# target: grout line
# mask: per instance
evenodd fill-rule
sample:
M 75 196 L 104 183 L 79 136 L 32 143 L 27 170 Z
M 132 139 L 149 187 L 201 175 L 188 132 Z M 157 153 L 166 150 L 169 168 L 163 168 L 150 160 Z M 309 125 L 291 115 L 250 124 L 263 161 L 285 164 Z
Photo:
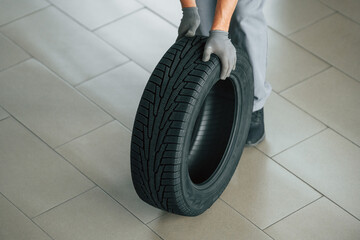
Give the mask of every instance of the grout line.
M 295 177 L 310 188 L 314 191 L 320 195 L 325 195 L 324 193 L 320 192 L 321 191 L 317 189 L 309 183 L 308 183 L 303 179 L 299 176 L 293 172 L 291 171 L 287 168 L 272 158 L 270 158 L 272 161 L 280 167 L 284 169 L 284 170 L 288 172 L 293 176 Z
M 95 32 L 94 33 L 95 35 L 105 43 L 112 47 L 113 48 L 121 54 L 127 58 L 131 61 L 135 63 L 140 67 L 147 72 L 151 74 L 152 72 L 148 70 L 137 61 L 133 59 L 133 58 L 128 55 L 124 53 L 111 43 L 104 38 L 99 34 Z M 160 59 L 159 60 L 160 62 Z
M 131 61 L 135 63 L 140 67 L 146 71 L 147 72 L 151 74 L 153 72 L 148 70 L 144 67 L 143 65 L 136 60 L 131 57 L 123 52 L 114 45 L 108 41 L 99 34 L 94 31 L 93 33 L 100 39 L 104 41 L 104 43 L 105 43 L 109 45 L 113 48 L 115 49 L 121 54 L 126 57 Z M 157 16 L 161 18 L 171 25 L 175 27 L 175 28 L 179 28 L 178 27 L 170 22 L 166 19 L 161 16 L 160 15 L 149 8 L 145 6 L 142 8 L 137 10 L 136 12 L 141 10 L 146 9 L 153 13 Z M 138 1 L 141 5 L 143 5 L 142 3 Z M 175 41 L 174 42 L 175 44 Z M 159 60 L 160 62 L 160 59 Z
M 87 192 L 88 192 L 93 189 L 97 187 L 97 185 L 95 185 L 86 190 L 78 194 L 77 195 L 70 198 L 54 206 L 39 214 L 31 218 L 33 220 L 38 217 L 60 206 L 61 205 L 65 204 L 70 201 L 79 196 L 86 193 Z
M 321 60 L 332 67 L 345 75 L 350 78 L 357 82 L 360 82 L 360 78 L 359 80 L 350 75 L 339 68 L 331 63 L 327 60 L 322 57 L 317 55 L 311 50 L 306 48 L 299 43 L 294 40 L 289 37 L 291 36 L 287 36 L 278 31 L 272 27 L 270 26 L 267 27 L 269 28 L 283 37 L 287 40 L 294 44 L 308 53 L 314 57 L 319 58 L 317 59 Z
M 300 141 L 295 143 L 292 145 L 291 145 L 285 149 L 284 149 L 277 153 L 273 155 L 268 155 L 260 149 L 256 147 L 259 151 L 263 152 L 264 154 L 270 158 L 273 158 L 290 149 L 291 148 L 292 148 L 300 144 L 321 133 L 328 129 L 330 129 L 329 127 L 325 125 L 326 126 L 322 129 L 316 132 Z
M 100 29 L 101 28 L 106 27 L 106 26 L 111 24 L 122 19 L 127 17 L 140 11 L 146 8 L 143 6 L 139 8 L 126 14 L 115 19 L 110 21 L 110 22 L 105 23 L 89 31 L 94 32 Z
M 135 63 L 140 67 L 147 72 L 151 74 L 153 72 L 148 70 L 143 66 L 143 65 L 136 60 L 131 57 L 123 52 L 110 42 L 108 41 L 95 31 L 91 32 L 95 35 L 105 43 L 112 47 L 113 48 L 121 54 L 127 58 L 131 61 Z M 132 12 L 134 13 L 142 10 L 145 9 L 149 10 L 158 16 L 160 16 L 155 12 L 154 12 L 145 6 L 143 8 L 136 10 L 138 11 Z M 172 25 L 177 28 L 174 24 L 170 24 Z M 142 5 L 143 5 L 140 1 L 139 3 Z M 168 22 L 170 22 L 166 20 L 167 19 L 164 19 Z M 99 30 L 98 28 L 97 30 Z M 160 62 L 160 59 L 159 60 Z
M 44 63 L 35 58 L 31 58 L 23 61 L 24 62 L 33 59 L 41 64 L 48 71 L 60 79 L 65 84 L 72 89 L 81 96 L 97 107 L 105 113 L 108 114 L 110 118 L 112 119 L 107 122 L 103 124 L 102 125 L 90 130 L 82 135 L 81 136 L 86 135 L 86 134 L 95 130 L 100 127 L 105 125 L 110 122 L 116 120 L 123 127 L 131 133 L 132 133 L 132 130 L 130 129 L 124 124 L 115 118 L 113 115 L 100 105 L 98 104 L 90 98 L 77 89 L 67 81 L 51 69 L 47 67 Z M 79 136 L 57 146 L 50 148 L 57 148 L 79 137 L 81 137 Z M 125 62 L 114 67 L 115 68 L 130 62 L 130 60 L 126 62 Z M 3 107 L 4 110 L 8 112 L 8 114 L 12 116 L 7 110 Z M 17 121 L 21 122 L 21 121 L 17 119 L 14 117 Z M 107 70 L 111 72 L 112 69 Z M 11 67 L 15 67 L 17 65 L 15 65 Z M 100 74 L 100 75 L 106 72 L 106 71 Z M 33 134 L 37 136 L 36 134 L 32 132 Z M 87 80 L 87 81 L 92 79 L 92 78 Z
M 75 140 L 80 138 L 97 130 L 102 127 L 115 121 L 117 121 L 113 119 L 109 121 L 87 132 L 72 139 L 61 144 L 57 146 L 54 146 L 53 148 L 54 150 L 59 148 Z
M 360 22 L 358 22 L 352 18 L 353 17 L 348 16 L 342 12 L 338 10 L 336 10 L 338 14 L 352 22 L 356 24 L 356 25 L 360 25 Z
M 52 3 L 50 2 L 51 5 L 49 6 L 52 6 L 57 10 L 66 16 L 71 20 L 78 24 L 98 39 L 102 41 L 104 44 L 108 45 L 114 49 L 114 50 L 127 58 L 129 59 L 122 63 L 125 63 L 131 59 L 124 54 L 118 49 L 112 45 L 110 44 L 98 35 L 92 31 L 84 25 L 75 19 L 70 15 L 66 12 Z M 89 79 L 87 79 L 77 84 L 78 85 L 84 82 L 102 74 L 103 73 L 101 73 L 94 76 L 93 76 Z M 51 69 L 47 64 L 42 62 L 39 59 L 38 61 L 40 62 L 48 68 Z M 62 77 L 60 78 L 67 82 L 69 82 L 68 81 L 62 78 Z M 111 69 L 105 70 L 105 72 L 109 70 L 113 69 L 112 67 Z M 115 67 L 121 66 L 120 65 L 120 64 L 116 66 Z M 54 72 L 53 69 L 52 71 Z
M 18 65 L 21 64 L 26 61 L 32 59 L 32 57 L 31 56 L 27 57 L 27 58 L 20 61 L 5 68 L 0 70 L 0 73 L 5 71 Z
M 220 197 L 219 200 L 221 200 L 223 202 L 232 209 L 244 218 L 253 225 L 266 235 L 272 239 L 275 239 L 272 237 L 268 234 L 262 229 L 253 222 L 240 212 L 236 209 L 233 207 L 228 203 Z
M 5 38 L 16 46 L 23 51 L 29 56 L 15 64 L 9 66 L 1 70 L 0 71 L 1 72 L 7 70 L 20 64 L 24 62 L 33 58 L 35 57 L 31 54 L 24 48 L 18 44 L 12 39 L 9 37 L 3 32 L 2 33 L 0 28 L 0 34 Z
M 316 117 L 312 114 L 308 112 L 304 109 L 297 105 L 296 104 L 296 103 L 288 99 L 284 96 L 280 94 L 278 94 L 278 95 L 289 103 L 305 113 L 310 116 L 324 125 L 329 127 L 332 130 L 347 140 L 355 145 L 355 146 L 360 147 L 360 145 L 356 143 L 352 140 L 338 131 L 336 130 L 332 127 L 327 124 L 323 121 Z
M 65 15 L 67 17 L 74 22 L 78 24 L 86 30 L 90 32 L 92 31 L 80 22 L 74 18 L 65 11 L 60 8 L 56 5 L 51 2 L 50 3 L 50 4 L 53 8 L 57 10 L 61 13 Z
M 54 151 L 58 156 L 69 164 L 74 168 L 83 176 L 89 181 L 93 183 L 94 186 L 90 189 L 87 190 L 90 190 L 95 187 L 97 187 L 99 188 L 111 198 L 127 211 L 137 219 L 137 220 L 148 228 L 158 236 L 159 236 L 160 239 L 163 239 L 155 232 L 150 228 L 135 215 L 127 208 L 112 196 L 89 177 L 85 174 L 71 162 L 68 160 L 54 149 L 48 144 L 33 132 L 17 119 L 14 116 L 14 118 L 17 122 L 31 133 L 32 133 L 34 137 L 38 139 L 50 149 Z
M 340 208 L 355 218 L 360 221 L 360 219 L 358 218 L 354 215 L 348 211 L 326 196 L 326 194 L 321 192 L 322 191 L 318 190 L 314 187 L 308 183 L 299 176 L 283 165 L 271 157 L 270 157 L 264 153 L 267 156 L 273 161 L 281 167 L 290 173 L 294 176 L 296 177 L 301 181 L 307 185 L 315 191 L 317 192 L 321 195 L 327 198 L 332 202 L 338 206 Z M 331 128 L 327 128 L 318 133 L 316 134 L 319 134 L 324 131 Z M 280 154 L 280 153 L 277 154 L 273 156 L 276 156 Z M 259 151 L 263 152 L 260 150 L 259 150 Z
M 2 28 L 9 24 L 10 24 L 16 21 L 29 16 L 36 13 L 41 11 L 51 6 L 52 5 L 47 5 L 47 6 L 40 8 L 34 11 L 29 13 L 17 18 L 10 21 L 1 25 L 0 24 L 0 28 Z
M 17 119 L 14 116 L 14 118 L 16 121 L 30 132 L 43 143 L 56 153 L 58 156 L 64 160 L 74 168 L 82 175 L 91 182 L 92 182 L 94 186 L 91 188 L 86 191 L 88 191 L 92 189 L 93 188 L 98 187 L 105 193 L 121 206 L 125 209 L 132 215 L 151 230 L 152 231 L 155 233 L 152 229 L 151 229 L 135 215 L 128 209 L 122 204 L 101 187 L 89 177 L 73 164 L 49 145 L 33 132 L 23 124 Z M 158 235 L 157 232 L 156 235 Z M 160 236 L 159 237 L 162 239 Z
M 24 59 L 26 60 L 20 62 L 15 65 L 11 66 L 12 67 L 13 67 L 27 60 L 29 60 L 33 58 L 37 60 L 33 55 L 23 47 L 20 45 L 15 41 L 9 37 L 3 32 L 2 33 L 0 28 L 0 31 L 2 34 L 4 36 L 15 45 L 25 52 L 27 54 L 31 57 L 27 59 Z M 38 60 L 40 63 L 41 61 Z M 7 67 L 6 69 L 8 69 Z
M 11 118 L 10 114 L 9 116 L 7 116 L 4 118 L 0 119 L 0 122 L 9 118 Z
M 302 207 L 291 213 L 282 218 L 271 224 L 263 229 L 264 231 L 274 225 L 288 217 L 296 213 L 305 208 L 311 204 L 317 201 L 323 197 L 322 194 L 321 196 L 310 202 Z
M 6 112 L 8 116 L 4 117 L 6 118 L 0 119 L 0 121 L 5 120 L 12 117 L 12 116 L 4 107 L 0 105 L 0 108 L 4 110 L 2 111 L 5 111 Z
M 46 145 L 49 149 L 54 151 L 58 156 L 67 162 L 73 167 L 77 170 L 87 179 L 95 185 L 98 185 L 93 181 L 90 178 L 84 174 L 73 164 L 65 158 L 60 154 L 52 147 L 46 142 L 41 138 L 25 125 L 18 119 L 14 116 L 11 117 L 28 131 L 36 138 L 41 142 Z
M 108 123 L 114 120 L 117 120 L 112 114 L 100 105 L 94 101 L 89 97 L 81 92 L 72 85 L 51 69 L 49 68 L 44 64 L 36 59 L 36 60 L 46 68 L 46 70 L 50 72 L 60 79 L 64 83 L 69 87 L 75 91 L 81 96 L 97 107 L 105 113 L 109 115 L 112 119 L 107 122 Z M 121 126 L 128 130 L 131 134 L 132 130 L 130 129 L 124 124 L 118 120 Z M 95 128 L 93 129 L 89 130 L 91 131 L 96 129 Z M 95 127 L 97 128 L 99 127 Z
M 353 217 L 357 220 L 360 221 L 360 218 L 357 217 L 348 211 L 337 203 L 325 195 L 324 197 L 330 201 L 338 207 Z
M 343 134 L 336 130 L 330 127 L 330 129 L 336 133 L 340 136 L 344 138 L 350 142 L 355 145 L 355 146 L 360 148 L 360 145 L 356 143 L 352 140 L 345 136 Z
M 34 60 L 41 64 L 45 69 L 53 74 L 60 79 L 64 83 L 72 89 L 74 90 L 80 95 L 96 106 L 111 117 L 113 121 L 114 120 L 116 119 L 114 116 L 105 109 L 90 98 L 77 89 L 76 86 L 80 86 L 79 85 L 88 81 L 105 73 L 132 61 L 138 65 L 140 67 L 149 73 L 149 71 L 148 71 L 137 63 L 129 58 L 123 54 L 124 56 L 128 58 L 128 60 L 117 65 L 84 81 L 74 86 L 72 85 L 66 80 L 40 60 L 36 58 L 27 51 L 21 46 L 16 43 L 9 38 L 10 42 L 11 41 L 17 46 L 27 53 L 30 57 L 30 58 L 24 60 L 16 64 L 2 70 L 0 72 L 15 67 L 20 64 L 33 59 Z M 101 38 L 97 36 L 98 38 L 104 42 L 104 44 L 107 44 L 114 48 L 114 50 L 122 54 L 118 49 L 109 44 Z M 122 123 L 123 122 L 117 121 L 130 132 L 132 132 L 133 131 L 126 126 Z M 7 37 L 4 33 L 3 36 Z
M 165 212 L 161 215 L 147 222 L 146 225 L 147 225 L 156 220 L 157 220 L 162 217 L 166 215 L 168 213 L 164 211 Z
M 138 0 L 134 0 L 136 1 L 140 4 L 142 5 L 148 10 L 154 14 L 161 18 L 168 23 L 176 28 L 178 28 L 178 26 L 177 26 L 166 18 L 161 15 L 152 9 L 150 8 L 145 4 Z M 179 11 L 181 11 L 181 4 L 179 7 Z M 180 20 L 179 18 L 179 22 L 180 24 Z
M 306 184 L 321 195 L 322 195 L 328 199 L 340 208 L 352 216 L 356 219 L 360 221 L 360 219 L 358 218 L 354 215 L 341 206 L 339 205 L 328 197 L 327 196 L 325 193 L 319 192 L 321 191 L 314 188 L 316 187 L 314 187 L 308 183 L 306 182 L 293 172 L 291 171 L 287 168 L 278 162 L 276 160 L 272 159 L 273 161 L 286 170 Z
M 358 22 L 354 19 L 352 17 L 348 16 L 338 9 L 332 7 L 328 4 L 322 0 L 319 0 L 322 4 L 331 9 L 337 12 L 344 17 L 347 18 L 357 24 L 360 25 L 360 22 Z
M 13 117 L 16 121 L 31 133 L 43 143 L 55 152 L 59 156 L 78 171 L 82 175 L 87 179 L 94 184 L 94 187 L 98 187 L 115 201 L 127 211 L 137 219 L 161 239 L 164 239 L 160 236 L 152 229 L 143 222 L 128 209 L 119 202 L 98 185 L 91 179 L 81 171 L 74 165 L 60 154 L 52 147 L 48 144 L 31 130 L 23 124 L 20 120 L 15 117 Z M 107 113 L 111 116 L 107 111 L 79 91 L 67 81 L 60 76 L 56 73 L 44 63 L 34 57 L 29 53 L 25 49 L 14 42 L 18 46 L 22 49 L 38 62 L 42 64 L 45 68 L 56 76 L 63 81 L 63 82 L 82 96 L 89 100 L 92 103 L 97 106 L 101 109 L 106 113 Z M 126 57 L 131 61 L 132 59 L 128 57 L 115 47 L 96 34 L 93 34 L 96 36 L 104 42 L 104 43 L 109 45 L 114 48 L 114 50 L 118 52 Z M 54 5 L 51 4 L 43 8 L 22 17 L 30 15 L 49 7 Z M 120 126 L 121 125 L 131 133 L 132 131 L 119 121 Z M 31 219 L 29 218 L 32 222 L 48 235 L 46 232 Z M 135 61 L 134 62 L 136 63 L 147 72 L 150 72 Z M 117 121 L 115 117 L 108 122 L 109 123 L 112 121 Z M 14 20 L 6 24 L 8 24 L 17 20 Z M 50 235 L 49 237 L 53 239 Z M 95 129 L 91 130 L 94 131 Z M 124 64 L 127 62 L 123 63 Z
M 74 86 L 70 84 L 71 83 L 63 78 L 49 66 L 44 62 L 34 56 L 24 48 L 20 45 L 18 44 L 10 38 L 3 32 L 2 33 L 0 28 L 0 32 L 0 33 L 17 46 L 30 56 L 31 57 L 27 59 L 9 67 L 2 70 L 0 72 L 7 69 L 15 66 L 32 58 L 39 62 L 54 74 L 64 81 L 64 82 L 69 84 L 71 87 L 77 86 L 100 75 L 118 67 L 131 61 L 132 61 L 147 72 L 151 74 L 151 72 L 146 69 L 140 64 L 139 63 L 120 51 L 120 50 L 107 41 L 97 34 L 96 33 L 89 30 L 84 26 L 80 24 L 83 27 L 87 30 L 98 39 L 102 41 L 105 44 L 111 47 L 115 51 L 127 58 L 127 60 L 117 65 L 116 66 L 95 75 L 79 83 L 74 85 Z M 51 4 L 30 14 L 29 15 L 33 14 L 44 9 L 52 6 L 73 20 L 72 18 L 65 13 L 60 9 L 59 9 L 50 2 L 48 1 Z M 79 23 L 75 20 L 74 19 L 75 23 Z M 82 93 L 80 92 L 76 88 L 77 92 Z M 100 107 L 100 106 L 95 103 L 96 105 Z M 2 26 L 0 26 L 1 29 Z M 104 109 L 103 110 L 106 112 Z
M 159 17 L 174 27 L 178 29 L 178 26 L 177 26 L 173 23 L 158 13 L 152 9 L 148 7 L 145 5 L 145 8 L 151 12 L 152 13 Z M 179 11 L 181 11 L 181 8 L 179 8 Z M 179 20 L 180 22 L 180 19 Z
M 93 79 L 109 72 L 121 66 L 131 62 L 131 60 L 129 59 L 124 62 L 117 65 L 107 70 L 105 70 L 105 71 L 95 75 L 79 83 L 72 85 L 73 87 L 77 89 L 77 87 L 89 81 L 93 80 Z
M 0 192 L 0 196 L 1 195 L 12 205 L 19 211 L 29 220 L 43 232 L 49 237 L 53 240 L 55 239 L 51 236 L 42 228 L 35 222 L 26 214 L 16 205 L 11 201 L 6 196 Z
M 283 93 L 283 92 L 289 90 L 289 89 L 301 84 L 301 83 L 305 82 L 310 79 L 317 76 L 318 75 L 319 75 L 324 72 L 330 69 L 331 68 L 333 67 L 330 65 L 316 73 L 313 74 L 289 86 L 284 89 L 281 90 L 276 93 L 279 95 Z
M 297 175 L 281 164 L 274 159 L 274 158 L 287 150 L 296 146 L 319 134 L 320 134 L 330 128 L 326 127 L 325 128 L 321 130 L 302 140 L 294 144 L 278 153 L 272 156 L 271 156 L 264 152 L 260 149 L 255 146 L 255 148 L 269 158 L 276 164 L 278 165 L 285 170 L 302 182 L 314 191 L 321 195 L 325 195 L 317 189 Z
M 148 226 L 142 221 L 133 213 L 121 203 L 116 199 L 112 196 L 106 191 L 99 186 L 98 186 L 102 191 L 117 203 L 127 211 L 141 223 L 147 227 L 149 229 L 161 239 L 164 239 L 152 229 Z
M 60 78 L 66 84 L 86 99 L 98 107 L 114 119 L 111 120 L 117 119 L 113 115 L 104 108 L 98 104 L 90 98 L 77 89 L 76 87 L 83 83 L 84 83 L 92 79 L 116 68 L 131 61 L 138 65 L 141 68 L 147 72 L 151 74 L 151 72 L 144 67 L 138 62 L 133 59 L 126 54 L 122 53 L 120 50 L 110 43 L 94 32 L 89 31 L 93 34 L 99 39 L 103 41 L 103 42 L 111 47 L 116 51 L 126 57 L 128 60 L 118 65 L 88 79 L 76 85 L 71 85 L 68 81 L 63 78 L 46 64 L 35 57 L 31 54 L 25 49 L 21 46 L 9 38 L 10 42 L 11 41 L 17 46 L 27 53 L 31 58 L 25 60 L 20 63 L 24 62 L 33 58 L 44 66 L 51 72 L 56 76 Z M 118 121 L 121 125 L 131 133 L 133 131 L 126 126 L 125 126 L 122 122 Z M 47 6 L 42 9 L 38 10 L 39 11 L 52 6 L 54 5 L 50 2 L 50 5 Z M 145 8 L 144 7 L 139 9 L 137 10 L 139 11 Z M 20 64 L 19 62 L 18 64 L 17 64 L 11 67 L 17 66 L 16 65 Z M 3 36 L 7 37 L 4 33 Z M 139 4 L 143 5 L 142 3 Z M 36 12 L 31 13 L 32 14 Z
M 75 86 L 79 85 L 102 74 L 107 72 L 128 62 L 132 60 L 124 54 L 115 47 L 110 44 L 96 34 L 87 29 L 85 26 L 81 25 L 86 30 L 90 31 L 88 32 L 97 38 L 97 39 L 101 40 L 104 44 L 108 45 L 113 48 L 113 50 L 119 53 L 128 59 L 121 63 L 102 72 L 97 74 L 74 85 Z M 18 44 L 10 38 L 4 33 L 0 31 L 1 34 L 21 49 L 31 57 L 11 66 L 12 67 L 23 62 L 32 58 L 36 59 L 39 62 L 43 65 L 47 67 L 46 68 L 50 70 L 60 78 L 64 81 L 68 83 L 72 86 L 69 81 L 63 78 L 45 62 L 42 61 L 34 56 L 24 48 L 20 45 Z M 76 23 L 78 23 L 77 21 L 71 18 L 71 16 L 65 15 L 67 16 Z M 66 14 L 61 10 L 54 6 L 54 7 L 62 13 Z M 50 2 L 51 5 L 50 5 L 46 7 L 50 7 L 54 5 Z M 6 69 L 11 68 L 9 67 L 0 71 L 0 72 Z
M 57 148 L 65 144 L 66 143 L 70 142 L 75 139 L 87 134 L 111 122 L 112 121 L 117 120 L 118 123 L 132 134 L 132 130 L 128 128 L 128 127 L 118 120 L 110 113 L 105 109 L 90 98 L 77 89 L 75 87 L 65 80 L 55 72 L 51 69 L 38 60 L 34 58 L 35 61 L 39 62 L 45 69 L 60 79 L 65 84 L 72 89 L 81 96 L 88 100 L 90 104 L 93 104 L 105 113 L 112 119 L 108 121 L 97 127 L 96 127 L 81 135 L 69 140 L 66 142 L 51 148 Z M 12 116 L 9 111 L 7 111 L 3 106 L 3 108 L 8 114 Z M 124 63 L 117 66 L 118 67 L 131 61 L 128 61 Z M 29 58 L 31 59 L 24 60 L 23 62 L 33 59 L 33 58 Z M 17 121 L 21 122 L 21 121 L 17 119 L 14 117 Z M 108 70 L 111 71 L 111 69 Z M 14 67 L 17 65 L 13 66 Z
M 285 35 L 284 33 L 285 36 L 289 36 L 297 33 L 305 29 L 310 27 L 323 20 L 336 14 L 337 12 L 337 11 L 332 9 L 331 8 L 332 12 L 320 18 L 309 24 L 305 26 L 303 26 L 296 30 Z

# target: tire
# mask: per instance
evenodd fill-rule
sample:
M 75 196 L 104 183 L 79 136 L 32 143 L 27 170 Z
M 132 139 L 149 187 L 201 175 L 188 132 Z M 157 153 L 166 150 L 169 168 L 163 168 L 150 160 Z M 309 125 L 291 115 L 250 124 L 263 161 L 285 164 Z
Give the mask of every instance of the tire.
M 184 37 L 176 43 L 167 51 L 154 70 L 145 88 L 137 110 L 133 127 L 131 142 L 131 171 L 134 188 L 141 199 L 151 205 L 160 209 L 180 215 L 193 216 L 201 214 L 215 202 L 227 186 L 236 168 L 242 153 L 249 129 L 253 104 L 253 74 L 247 53 L 244 46 L 236 46 L 237 54 L 237 62 L 236 69 L 225 81 L 219 79 L 221 66 L 219 58 L 213 54 L 208 62 L 202 62 L 202 56 L 204 47 L 207 37 L 196 36 L 192 38 Z

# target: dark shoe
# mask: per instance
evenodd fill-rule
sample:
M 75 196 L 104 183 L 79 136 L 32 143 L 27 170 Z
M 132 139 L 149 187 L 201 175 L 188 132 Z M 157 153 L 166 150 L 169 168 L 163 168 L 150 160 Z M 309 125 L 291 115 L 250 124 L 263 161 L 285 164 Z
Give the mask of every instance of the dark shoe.
M 254 146 L 261 142 L 265 137 L 264 120 L 264 116 L 263 109 L 265 108 L 261 108 L 261 109 L 252 113 L 250 128 L 246 142 L 245 146 Z

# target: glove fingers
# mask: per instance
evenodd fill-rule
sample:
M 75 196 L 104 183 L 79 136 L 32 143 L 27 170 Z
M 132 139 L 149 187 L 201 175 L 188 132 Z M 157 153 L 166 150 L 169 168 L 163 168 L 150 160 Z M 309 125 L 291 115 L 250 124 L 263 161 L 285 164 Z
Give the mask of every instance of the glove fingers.
M 206 46 L 204 51 L 202 60 L 205 62 L 209 61 L 210 57 L 212 53 L 212 49 L 207 47 Z
M 232 66 L 232 59 L 229 58 L 228 63 L 228 68 L 226 77 L 229 77 L 231 73 L 233 67 Z
M 236 66 L 237 58 L 235 53 L 234 59 L 233 62 L 234 60 L 233 70 L 237 69 L 236 68 Z
M 195 35 L 195 31 L 194 31 L 191 29 L 187 31 L 185 35 L 187 37 L 194 37 Z
M 189 28 L 191 29 L 188 29 L 187 34 L 186 32 L 185 36 L 190 37 L 196 36 L 195 35 L 196 31 L 198 27 L 198 25 L 194 25 Z
M 227 75 L 228 69 L 229 66 L 227 65 L 229 65 L 227 60 L 225 59 L 221 59 L 222 67 L 221 72 L 220 79 L 225 80 Z

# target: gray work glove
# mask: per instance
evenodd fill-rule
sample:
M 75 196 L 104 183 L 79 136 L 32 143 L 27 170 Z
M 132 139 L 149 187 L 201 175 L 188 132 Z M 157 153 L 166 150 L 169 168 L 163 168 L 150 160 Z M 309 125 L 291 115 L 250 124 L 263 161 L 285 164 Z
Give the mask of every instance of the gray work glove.
M 177 41 L 184 36 L 191 37 L 195 36 L 195 33 L 197 29 L 200 24 L 200 18 L 197 7 L 187 7 L 189 8 L 184 8 L 182 9 L 183 13 L 183 17 L 182 17 L 180 25 L 178 29 L 178 36 L 176 40 Z
M 220 79 L 224 80 L 229 77 L 232 70 L 235 70 L 236 64 L 236 50 L 230 39 L 228 37 L 228 32 L 218 30 L 210 31 L 210 35 L 205 45 L 203 56 L 203 61 L 208 61 L 212 53 L 216 54 L 220 59 L 222 67 L 221 70 Z

